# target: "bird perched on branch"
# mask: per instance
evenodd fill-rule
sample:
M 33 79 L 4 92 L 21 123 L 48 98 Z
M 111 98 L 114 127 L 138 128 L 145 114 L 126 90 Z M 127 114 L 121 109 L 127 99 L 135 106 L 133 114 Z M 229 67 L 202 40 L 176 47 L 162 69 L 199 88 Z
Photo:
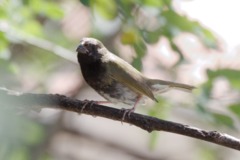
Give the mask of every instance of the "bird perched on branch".
M 99 40 L 92 38 L 83 38 L 80 43 L 76 50 L 79 64 L 82 71 L 83 76 L 86 82 L 97 92 L 106 99 L 112 103 L 122 103 L 133 106 L 131 109 L 125 109 L 123 120 L 127 112 L 129 116 L 134 111 L 136 106 L 143 97 L 148 97 L 153 100 L 157 102 L 155 95 L 165 92 L 172 88 L 181 90 L 190 91 L 194 89 L 194 86 L 178 83 L 156 79 L 151 79 L 146 77 L 128 63 L 119 57 L 107 50 L 103 44 Z

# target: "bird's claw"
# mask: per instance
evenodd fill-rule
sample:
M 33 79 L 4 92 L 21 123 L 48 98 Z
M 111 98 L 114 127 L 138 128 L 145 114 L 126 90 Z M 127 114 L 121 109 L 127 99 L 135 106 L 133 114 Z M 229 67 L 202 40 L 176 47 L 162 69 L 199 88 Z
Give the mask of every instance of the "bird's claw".
M 89 100 L 84 100 L 83 103 L 84 103 L 81 109 L 80 113 L 82 113 L 86 106 L 89 105 L 89 107 L 93 107 L 91 106 L 97 102 Z
M 125 119 L 125 118 L 127 114 L 128 118 L 130 117 L 131 113 L 133 113 L 135 109 L 136 108 L 127 109 L 123 108 L 120 110 L 124 111 L 123 116 L 121 121 L 122 123 Z

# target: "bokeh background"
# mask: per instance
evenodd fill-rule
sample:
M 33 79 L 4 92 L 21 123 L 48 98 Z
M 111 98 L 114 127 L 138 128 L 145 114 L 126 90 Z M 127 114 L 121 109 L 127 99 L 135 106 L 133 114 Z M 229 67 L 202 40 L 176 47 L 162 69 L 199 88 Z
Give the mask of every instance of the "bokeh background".
M 0 87 L 22 92 L 41 93 L 55 93 L 62 94 L 79 99 L 104 100 L 97 93 L 86 84 L 82 77 L 80 69 L 77 63 L 75 50 L 82 37 L 93 37 L 101 40 L 110 51 L 118 55 L 130 63 L 148 77 L 174 81 L 194 85 L 198 87 L 192 94 L 176 91 L 172 91 L 158 96 L 160 102 L 156 104 L 150 100 L 146 100 L 146 104 L 138 106 L 136 112 L 209 130 L 217 130 L 240 138 L 239 134 L 240 126 L 240 45 L 239 38 L 240 32 L 239 13 L 240 1 L 214 0 L 210 1 L 202 0 L 134 0 L 124 1 L 102 0 L 0 0 Z M 194 159 L 215 160 L 236 160 L 240 158 L 240 153 L 234 150 L 179 135 L 162 132 L 149 133 L 137 127 L 107 119 L 51 109 L 44 109 L 38 113 L 34 112 L 11 112 L 1 105 L 0 116 L 0 160 L 81 160 L 114 159 L 137 160 L 141 159 L 160 160 L 190 160 Z M 120 109 L 122 106 L 116 105 Z

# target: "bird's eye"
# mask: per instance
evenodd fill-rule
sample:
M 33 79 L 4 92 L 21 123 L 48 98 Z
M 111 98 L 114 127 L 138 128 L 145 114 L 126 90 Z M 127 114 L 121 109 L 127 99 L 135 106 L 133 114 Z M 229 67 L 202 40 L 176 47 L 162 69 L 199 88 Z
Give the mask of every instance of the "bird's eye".
M 88 43 L 84 43 L 84 47 L 88 47 L 90 45 Z

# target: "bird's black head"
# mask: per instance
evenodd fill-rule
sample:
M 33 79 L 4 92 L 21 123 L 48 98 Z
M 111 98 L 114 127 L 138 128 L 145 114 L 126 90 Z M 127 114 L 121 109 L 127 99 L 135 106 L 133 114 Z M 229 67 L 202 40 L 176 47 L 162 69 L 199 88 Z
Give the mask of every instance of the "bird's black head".
M 76 50 L 78 53 L 79 54 L 85 57 L 85 56 L 91 58 L 95 59 L 95 60 L 99 59 L 103 56 L 104 52 L 102 51 L 105 47 L 103 45 L 99 40 L 92 38 L 83 38 L 80 42 L 80 44 Z

